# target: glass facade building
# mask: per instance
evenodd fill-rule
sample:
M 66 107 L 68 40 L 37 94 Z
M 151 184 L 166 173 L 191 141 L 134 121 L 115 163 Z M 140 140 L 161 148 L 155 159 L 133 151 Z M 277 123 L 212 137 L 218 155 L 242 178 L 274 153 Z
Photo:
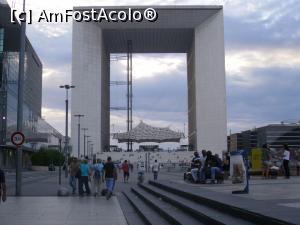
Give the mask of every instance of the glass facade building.
M 10 10 L 9 6 L 0 4 L 0 148 L 0 164 L 7 165 L 8 158 L 14 158 L 15 153 L 12 144 L 10 140 L 11 134 L 17 130 L 17 116 L 18 94 L 19 53 L 20 25 L 14 25 L 10 23 Z M 25 54 L 25 66 L 24 83 L 23 106 L 23 131 L 26 140 L 23 149 L 28 153 L 39 150 L 41 147 L 54 148 L 58 148 L 59 144 L 59 140 L 63 138 L 61 134 L 43 119 L 41 117 L 42 95 L 42 64 L 28 39 L 26 37 Z

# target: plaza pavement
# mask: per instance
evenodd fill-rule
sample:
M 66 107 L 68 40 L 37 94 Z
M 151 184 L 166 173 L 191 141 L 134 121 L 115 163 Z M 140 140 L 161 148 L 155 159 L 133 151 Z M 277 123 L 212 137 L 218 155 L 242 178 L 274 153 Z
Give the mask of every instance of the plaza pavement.
M 123 190 L 127 189 L 136 184 L 137 178 L 134 172 L 130 178 L 130 182 L 124 184 L 120 173 L 115 191 L 116 195 L 109 201 L 102 197 L 87 197 L 79 198 L 78 196 L 68 197 L 56 197 L 58 186 L 58 180 L 57 175 L 51 175 L 29 181 L 23 185 L 23 194 L 28 197 L 17 197 L 9 196 L 7 202 L 0 205 L 0 225 L 49 225 L 82 224 L 86 225 L 91 224 L 103 224 L 107 225 L 114 224 L 127 224 L 117 198 Z M 211 198 L 245 208 L 279 218 L 288 219 L 296 224 L 300 224 L 300 177 L 292 177 L 288 180 L 280 177 L 273 180 L 264 180 L 259 177 L 253 177 L 250 181 L 250 193 L 236 196 L 230 193 L 235 190 L 241 190 L 244 185 L 233 185 L 229 180 L 224 182 L 224 184 L 207 184 L 203 185 L 199 184 L 192 184 L 183 180 L 183 173 L 179 171 L 162 171 L 159 175 L 159 181 L 166 182 L 172 182 L 172 186 L 187 189 L 194 190 L 201 194 L 205 194 Z M 63 186 L 68 188 L 67 179 L 62 177 Z M 145 180 L 152 179 L 152 174 L 148 173 Z M 13 195 L 13 185 L 10 183 L 10 194 Z
M 86 197 L 82 198 L 76 197 L 9 197 L 5 204 L 0 204 L 0 224 L 3 225 L 101 225 L 99 224 L 108 225 L 128 225 L 116 197 L 112 197 L 108 202 L 104 197 L 93 198 L 95 197 Z

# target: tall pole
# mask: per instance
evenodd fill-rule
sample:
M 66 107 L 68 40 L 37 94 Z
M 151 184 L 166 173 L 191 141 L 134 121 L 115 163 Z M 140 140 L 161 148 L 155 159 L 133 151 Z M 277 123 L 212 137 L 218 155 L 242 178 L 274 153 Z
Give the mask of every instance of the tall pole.
M 66 91 L 66 98 L 65 102 L 66 108 L 66 115 L 65 132 L 65 164 L 65 176 L 67 179 L 68 175 L 68 155 L 69 145 L 68 128 L 68 93 L 69 89 L 74 88 L 76 87 L 72 85 L 61 85 L 60 88 L 64 88 Z
M 132 102 L 133 95 L 132 92 L 132 42 L 130 39 L 129 44 L 129 70 L 130 86 L 130 94 L 129 98 L 130 104 L 130 130 L 132 130 L 132 121 L 133 123 L 132 114 L 132 109 L 133 111 Z M 130 150 L 132 153 L 132 141 L 130 141 Z
M 69 146 L 68 129 L 68 90 L 67 88 L 66 95 L 66 101 L 65 99 L 66 107 L 66 116 L 65 133 L 65 152 L 66 156 L 65 161 L 65 178 L 69 177 L 68 176 L 68 157 L 69 149 L 68 145 Z
M 130 104 L 129 98 L 130 92 L 130 87 L 128 86 L 130 86 L 129 82 L 130 84 L 129 71 L 129 41 L 127 41 L 127 133 L 129 132 L 130 128 L 130 108 L 129 110 Z M 127 151 L 131 150 L 130 149 L 130 141 L 128 137 L 127 144 Z
M 87 141 L 87 154 L 89 159 L 91 155 L 90 146 L 90 145 L 92 141 Z
M 127 132 L 129 132 L 132 128 L 132 87 L 132 42 L 131 40 L 127 40 Z M 127 143 L 127 151 L 132 151 L 132 140 L 131 142 L 128 138 Z
M 20 42 L 19 63 L 18 86 L 18 95 L 17 114 L 17 131 L 22 132 L 23 128 L 23 89 L 25 61 L 25 51 L 26 33 L 26 14 L 24 13 L 24 17 L 21 23 Z M 16 196 L 21 196 L 22 194 L 22 148 L 21 146 L 17 148 L 16 149 L 16 181 L 15 192 Z M 23 0 L 23 12 L 25 12 L 25 0 Z
M 84 158 L 85 156 L 86 150 L 85 146 L 86 148 L 86 143 L 85 145 L 86 141 L 85 142 L 86 134 L 86 130 L 87 132 L 88 128 L 82 128 L 82 129 L 84 133 Z
M 80 157 L 80 118 L 85 116 L 81 114 L 77 114 L 73 116 L 78 117 L 78 160 Z
M 61 185 L 61 164 L 59 161 L 59 185 Z M 62 151 L 61 147 L 62 148 L 61 142 L 63 141 L 60 139 L 59 139 L 59 151 L 61 154 L 61 149 Z
M 85 140 L 86 146 L 86 156 L 90 155 L 89 154 L 88 149 L 88 144 L 89 140 L 87 139 L 91 136 L 87 135 L 85 136 L 86 140 L 85 138 L 86 142 Z

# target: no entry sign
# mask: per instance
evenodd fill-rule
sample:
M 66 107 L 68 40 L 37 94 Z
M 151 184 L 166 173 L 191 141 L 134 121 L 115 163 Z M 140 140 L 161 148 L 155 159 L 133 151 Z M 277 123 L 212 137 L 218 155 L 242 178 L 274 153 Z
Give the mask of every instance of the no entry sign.
M 23 145 L 23 144 L 25 141 L 25 137 L 23 133 L 21 132 L 17 132 L 19 131 L 15 132 L 11 135 L 11 141 L 14 145 L 19 146 Z

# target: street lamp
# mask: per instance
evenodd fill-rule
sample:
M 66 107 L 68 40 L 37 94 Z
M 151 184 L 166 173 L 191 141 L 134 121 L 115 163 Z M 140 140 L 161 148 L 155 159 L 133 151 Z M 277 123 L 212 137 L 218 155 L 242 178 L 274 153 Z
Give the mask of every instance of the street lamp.
M 84 132 L 84 155 L 83 156 L 85 157 L 86 148 L 85 147 L 86 147 L 85 142 L 86 144 L 85 140 L 86 136 L 86 130 L 87 132 L 88 128 L 82 128 L 83 132 Z
M 88 157 L 88 140 L 89 142 L 88 138 L 92 136 L 87 135 L 85 136 L 86 140 L 86 154 Z
M 18 82 L 17 111 L 17 131 L 22 132 L 23 130 L 23 101 L 24 79 L 25 63 L 25 59 L 26 37 L 26 13 L 23 13 L 23 17 L 21 21 L 20 38 L 19 64 Z M 15 192 L 16 196 L 21 196 L 22 192 L 22 148 L 21 146 L 17 148 L 16 149 L 16 175 Z M 25 0 L 23 0 L 23 12 L 25 12 Z
M 80 157 L 80 118 L 85 116 L 82 114 L 77 114 L 75 115 L 74 116 L 74 117 L 78 117 L 78 160 Z
M 73 85 L 61 85 L 58 87 L 63 88 L 66 90 L 66 101 L 65 99 L 66 107 L 66 116 L 65 133 L 65 176 L 67 179 L 68 175 L 68 148 L 69 150 L 68 143 L 69 140 L 68 135 L 68 93 L 69 89 L 74 88 L 76 87 Z
M 90 159 L 91 153 L 90 148 L 92 141 L 87 141 L 87 154 Z

